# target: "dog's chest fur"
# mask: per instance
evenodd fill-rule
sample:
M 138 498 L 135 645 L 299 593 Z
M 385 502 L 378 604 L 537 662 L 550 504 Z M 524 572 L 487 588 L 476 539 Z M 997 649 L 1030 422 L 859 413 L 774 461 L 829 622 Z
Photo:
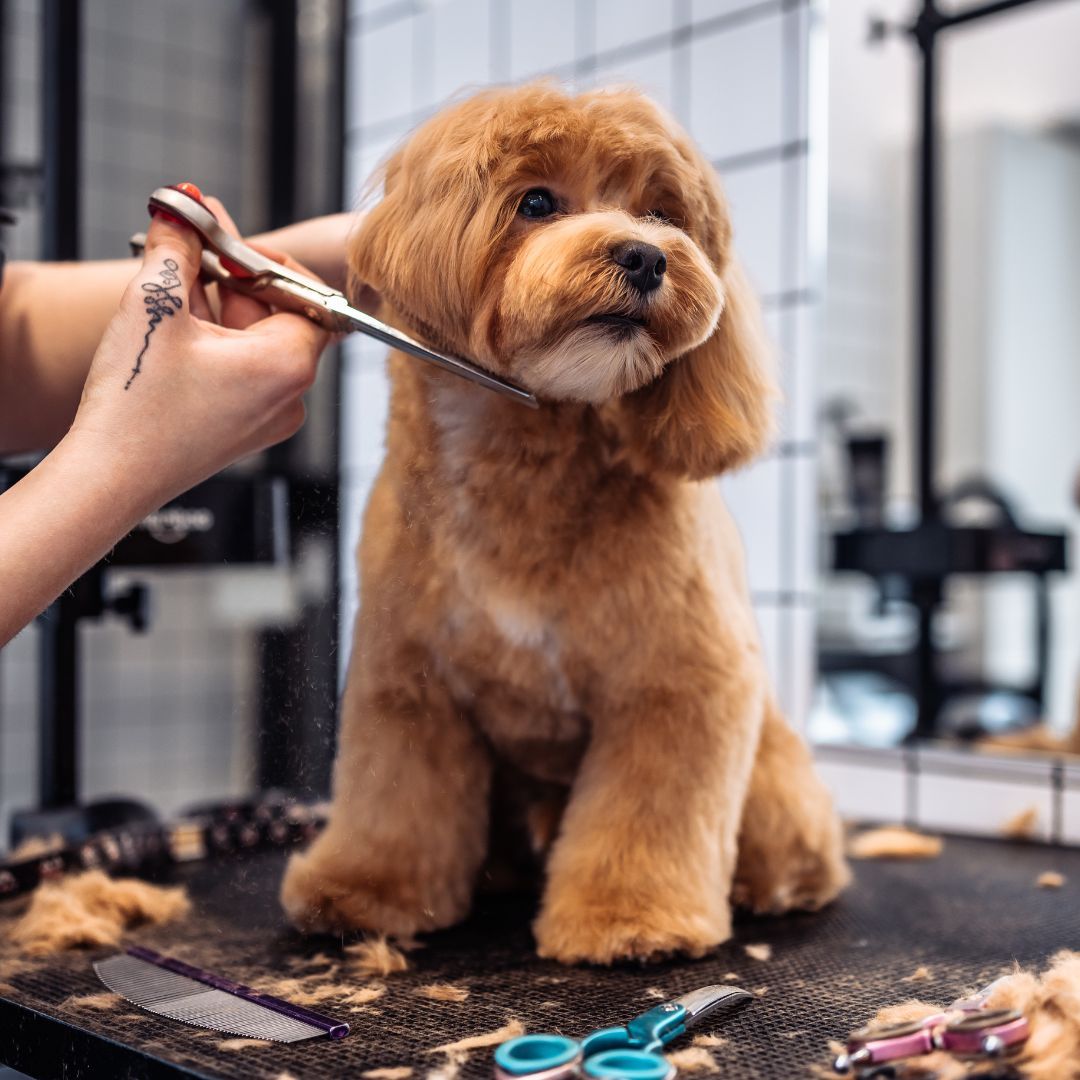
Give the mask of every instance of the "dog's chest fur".
M 567 655 L 557 622 L 519 598 L 499 593 L 460 565 L 455 568 L 458 586 L 436 637 L 435 650 L 452 693 L 499 755 L 527 774 L 547 782 L 570 783 L 588 741 L 588 723 L 571 675 L 573 659 Z
M 453 385 L 433 402 L 436 453 L 431 461 L 438 507 L 432 516 L 434 559 L 441 580 L 442 611 L 432 648 L 451 691 L 499 755 L 538 780 L 570 783 L 588 741 L 587 690 L 595 675 L 583 653 L 581 608 L 601 583 L 590 579 L 589 566 L 597 543 L 596 526 L 620 496 L 604 489 L 605 468 L 600 438 L 580 416 L 546 439 L 542 428 L 528 426 L 532 416 L 512 414 L 516 427 L 491 440 L 485 398 L 472 394 L 465 408 Z

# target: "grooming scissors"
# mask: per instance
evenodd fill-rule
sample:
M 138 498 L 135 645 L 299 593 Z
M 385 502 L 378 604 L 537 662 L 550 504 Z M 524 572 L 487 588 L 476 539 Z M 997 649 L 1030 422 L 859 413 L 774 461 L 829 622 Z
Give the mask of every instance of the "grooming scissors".
M 736 986 L 707 986 L 655 1007 L 629 1021 L 626 1025 L 599 1029 L 579 1040 L 552 1034 L 527 1034 L 500 1044 L 495 1053 L 495 1075 L 498 1080 L 562 1080 L 583 1075 L 598 1080 L 668 1080 L 675 1075 L 675 1069 L 659 1051 L 666 1044 L 685 1032 L 688 1027 L 719 1010 L 727 1012 L 754 999 L 752 995 Z
M 834 1059 L 833 1068 L 838 1074 L 848 1074 L 856 1067 L 879 1065 L 940 1050 L 971 1058 L 998 1058 L 1016 1049 L 1026 1041 L 1030 1032 L 1028 1021 L 1019 1010 L 987 1007 L 987 1001 L 1002 980 L 998 979 L 970 997 L 958 999 L 942 1012 L 917 1020 L 867 1026 L 852 1032 L 848 1039 L 846 1051 Z
M 200 235 L 203 245 L 201 268 L 203 277 L 277 307 L 302 314 L 332 333 L 361 332 L 405 353 L 419 358 L 533 408 L 539 407 L 535 396 L 523 388 L 483 369 L 469 361 L 437 352 L 352 306 L 343 293 L 271 259 L 229 234 L 196 196 L 174 187 L 161 187 L 152 192 L 147 206 L 151 214 L 163 211 L 189 225 Z M 145 246 L 145 233 L 137 233 L 131 239 L 132 252 L 139 255 Z

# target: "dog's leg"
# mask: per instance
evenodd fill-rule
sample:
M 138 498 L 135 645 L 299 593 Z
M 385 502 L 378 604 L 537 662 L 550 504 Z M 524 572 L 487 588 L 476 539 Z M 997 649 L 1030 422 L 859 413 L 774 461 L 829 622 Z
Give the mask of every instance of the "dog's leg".
M 291 859 L 281 890 L 282 905 L 298 928 L 318 932 L 362 928 L 405 936 L 454 924 L 468 912 L 477 870 L 486 850 L 490 769 L 489 753 L 444 686 L 417 656 L 383 657 L 350 675 L 342 707 L 342 730 L 335 769 L 335 794 L 328 827 L 309 850 Z
M 793 909 L 817 909 L 832 900 L 846 885 L 851 877 L 844 859 L 842 829 L 829 792 L 816 774 L 808 747 L 770 700 L 767 709 L 741 827 L 733 901 L 758 913 L 779 913 Z
M 534 926 L 540 955 L 568 962 L 608 963 L 625 958 L 651 959 L 674 953 L 701 954 L 730 936 L 730 894 L 736 854 L 736 838 L 758 738 L 764 700 L 761 675 L 754 664 L 734 664 L 724 672 L 709 676 L 714 685 L 703 687 L 700 669 L 684 673 L 687 690 L 620 692 L 620 708 L 592 718 L 593 733 L 548 865 L 548 881 L 541 912 Z

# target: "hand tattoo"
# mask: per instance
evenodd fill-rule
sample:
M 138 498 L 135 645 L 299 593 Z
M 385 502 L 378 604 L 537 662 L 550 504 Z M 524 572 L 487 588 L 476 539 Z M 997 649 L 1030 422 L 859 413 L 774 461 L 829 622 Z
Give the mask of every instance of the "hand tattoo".
M 148 349 L 150 338 L 164 317 L 173 315 L 183 307 L 183 300 L 178 296 L 174 296 L 172 290 L 180 288 L 181 282 L 178 272 L 178 262 L 167 257 L 164 261 L 164 268 L 159 272 L 160 282 L 143 282 L 141 288 L 148 294 L 143 298 L 149 320 L 142 347 L 137 355 L 133 369 L 124 387 L 125 390 L 129 389 L 136 376 L 140 373 L 143 358 Z

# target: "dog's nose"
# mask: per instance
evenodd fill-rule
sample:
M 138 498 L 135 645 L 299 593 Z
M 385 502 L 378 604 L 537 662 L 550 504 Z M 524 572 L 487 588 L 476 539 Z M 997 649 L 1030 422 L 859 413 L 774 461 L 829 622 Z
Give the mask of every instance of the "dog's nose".
M 623 270 L 628 282 L 642 293 L 649 293 L 660 286 L 667 268 L 666 257 L 661 249 L 651 244 L 640 241 L 627 241 L 617 245 L 612 251 L 612 258 Z

